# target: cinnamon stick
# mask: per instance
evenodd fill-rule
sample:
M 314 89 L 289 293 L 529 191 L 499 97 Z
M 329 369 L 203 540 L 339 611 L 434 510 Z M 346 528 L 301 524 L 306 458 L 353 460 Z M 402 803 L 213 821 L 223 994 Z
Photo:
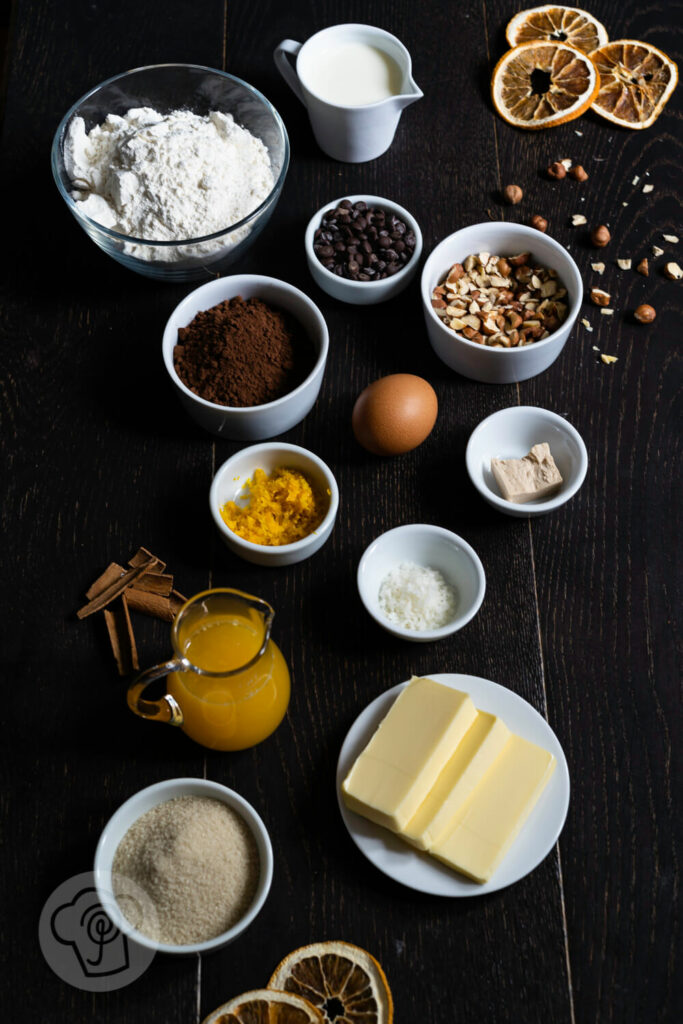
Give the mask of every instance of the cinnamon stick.
M 121 594 L 136 580 L 146 572 L 157 567 L 158 563 L 152 555 L 153 561 L 144 563 L 123 573 L 120 577 L 116 579 L 77 612 L 78 619 L 82 619 L 104 608 L 112 601 Z
M 123 575 L 126 570 L 117 563 L 112 562 L 104 571 L 93 583 L 86 592 L 86 597 L 90 600 L 96 597 Z
M 171 623 L 185 599 L 180 599 L 172 594 L 168 596 L 160 595 L 130 587 L 126 594 L 128 604 L 131 610 L 145 614 Z
M 151 561 L 158 563 L 155 567 L 154 571 L 160 573 L 164 573 L 166 568 L 166 564 L 155 556 L 147 548 L 141 547 L 131 558 L 127 564 L 132 568 L 136 568 Z
M 173 588 L 173 576 L 169 574 L 165 574 L 156 572 L 147 572 L 132 584 L 133 589 L 160 595 L 167 597 L 171 592 Z
M 117 665 L 119 675 L 124 676 L 133 671 L 139 670 L 139 664 L 137 650 L 125 593 L 122 593 L 110 606 L 104 609 L 104 616 L 111 645 Z

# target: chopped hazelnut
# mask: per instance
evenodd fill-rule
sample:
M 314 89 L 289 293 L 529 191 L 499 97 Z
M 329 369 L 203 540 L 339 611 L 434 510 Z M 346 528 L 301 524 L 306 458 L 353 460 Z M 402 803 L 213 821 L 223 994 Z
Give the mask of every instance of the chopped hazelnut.
M 585 216 L 581 214 L 573 214 L 572 217 L 572 226 L 580 226 L 586 224 L 587 220 Z
M 605 364 L 609 365 L 614 363 L 619 360 L 615 356 L 609 355 L 603 353 L 600 356 L 601 361 Z
M 562 180 L 566 175 L 567 171 L 563 163 L 557 161 L 548 166 L 547 171 L 548 177 L 554 180 Z
M 683 277 L 683 271 L 677 263 L 673 262 L 667 262 L 664 267 L 664 275 L 671 280 L 681 280 Z
M 593 271 L 601 275 L 602 275 L 605 269 L 605 264 L 602 262 L 594 262 L 596 263 L 591 263 L 591 267 Z
M 674 244 L 678 244 L 679 240 L 678 236 L 673 235 L 669 234 L 663 234 L 662 236 L 664 240 L 668 242 Z
M 649 264 L 647 258 L 642 258 L 636 267 L 636 271 L 643 276 L 648 277 L 649 275 Z
M 617 259 L 617 264 L 619 268 L 623 270 L 627 270 L 631 269 L 632 264 L 632 260 L 629 258 L 625 258 L 621 259 Z
M 591 242 L 594 247 L 601 248 L 609 244 L 611 237 L 609 230 L 605 225 L 599 225 L 592 230 L 591 235 Z
M 530 225 L 534 228 L 542 232 L 546 232 L 548 225 L 548 221 L 543 217 L 539 215 L 535 215 L 531 218 Z
M 597 306 L 605 307 L 609 305 L 611 298 L 610 294 L 603 290 L 596 288 L 592 288 L 590 294 L 591 301 Z
M 573 179 L 577 181 L 582 182 L 588 179 L 588 174 L 581 165 L 574 165 L 569 171 L 569 176 Z
M 654 308 L 647 304 L 640 304 L 634 312 L 634 317 L 639 323 L 648 324 L 652 322 L 656 317 L 656 312 Z
M 503 191 L 503 197 L 506 203 L 510 205 L 516 205 L 523 199 L 523 190 L 517 185 L 507 185 Z

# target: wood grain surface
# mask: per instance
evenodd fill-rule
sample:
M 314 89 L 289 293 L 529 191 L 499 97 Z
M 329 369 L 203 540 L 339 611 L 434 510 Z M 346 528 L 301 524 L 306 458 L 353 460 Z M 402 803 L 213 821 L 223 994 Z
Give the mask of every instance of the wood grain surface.
M 504 25 L 518 7 L 512 3 L 376 2 L 119 1 L 91 4 L 16 0 L 10 29 L 2 164 L 6 267 L 2 277 L 0 414 L 4 466 L 2 573 L 3 668 L 2 985 L 3 1020 L 112 1024 L 197 1024 L 212 1008 L 241 991 L 263 985 L 285 953 L 306 942 L 339 937 L 367 948 L 383 963 L 394 994 L 397 1023 L 636 1024 L 680 1020 L 679 855 L 677 744 L 681 740 L 678 529 L 680 517 L 680 285 L 664 279 L 658 258 L 648 279 L 615 266 L 616 257 L 640 258 L 660 244 L 679 262 L 681 249 L 662 242 L 663 232 L 683 236 L 679 194 L 683 146 L 680 89 L 655 127 L 643 133 L 622 131 L 593 115 L 544 133 L 516 132 L 495 115 L 488 97 L 489 72 L 505 47 Z M 290 137 L 293 160 L 276 213 L 237 269 L 285 278 L 315 298 L 330 327 L 330 356 L 320 396 L 308 418 L 282 438 L 313 449 L 335 470 L 342 500 L 331 540 L 311 561 L 267 571 L 240 561 L 223 547 L 211 528 L 206 499 L 213 472 L 240 445 L 210 437 L 186 418 L 166 383 L 159 346 L 165 320 L 189 288 L 144 280 L 96 250 L 65 209 L 51 179 L 48 153 L 57 124 L 70 105 L 93 85 L 127 68 L 172 60 L 222 67 L 260 88 L 283 115 Z M 340 822 L 334 787 L 336 758 L 349 726 L 371 699 L 412 674 L 449 671 L 479 674 L 512 688 L 546 716 L 566 750 L 573 785 L 569 816 L 558 846 L 536 871 L 508 890 L 468 901 L 427 897 L 393 883 L 362 858 Z M 44 901 L 61 881 L 90 867 L 101 828 L 123 800 L 150 783 L 176 776 L 204 776 L 234 787 L 258 808 L 274 839 L 275 875 L 271 896 L 256 923 L 233 945 L 204 959 L 156 959 L 142 978 L 120 991 L 94 996 L 60 982 L 40 955 L 37 924 Z M 457 376 L 436 359 L 426 339 L 417 281 L 390 304 L 362 309 L 335 302 L 317 289 L 304 266 L 303 229 L 312 213 L 331 198 L 355 191 L 385 195 L 411 209 L 423 229 L 426 253 L 450 231 L 479 220 L 549 218 L 549 233 L 570 249 L 585 279 L 613 294 L 613 318 L 585 305 L 593 333 L 577 323 L 559 360 L 544 375 L 516 386 L 481 385 Z M 292 669 L 292 700 L 287 718 L 272 738 L 253 750 L 227 755 L 205 751 L 177 731 L 136 719 L 128 710 L 100 616 L 76 621 L 85 589 L 110 561 L 126 559 L 142 543 L 164 559 L 186 595 L 215 584 L 240 587 L 268 599 L 277 611 L 274 634 Z M 344 20 L 382 25 L 407 43 L 424 99 L 404 113 L 390 152 L 366 165 L 335 164 L 316 149 L 304 110 L 279 76 L 272 61 L 273 46 Z M 485 605 L 466 629 L 433 646 L 397 641 L 369 620 L 356 594 L 355 569 L 365 546 L 387 528 L 415 521 L 439 523 L 468 539 L 488 574 Z M 463 452 L 472 429 L 493 411 L 515 404 L 539 405 L 567 416 L 586 440 L 590 463 L 585 485 L 568 505 L 546 518 L 515 521 L 485 506 L 467 479 Z M 356 446 L 350 428 L 351 408 L 360 389 L 380 375 L 406 371 L 426 376 L 438 393 L 440 412 L 434 432 L 422 447 L 397 459 L 377 459 Z M 681 59 L 682 5 L 595 0 L 590 8 L 614 36 L 648 40 Z M 586 229 L 569 226 L 574 212 L 611 228 L 603 277 L 593 274 Z M 141 664 L 162 660 L 168 652 L 168 625 L 135 619 Z M 548 182 L 542 168 L 564 156 L 584 164 L 588 182 Z M 511 182 L 524 188 L 524 201 L 514 209 L 499 205 L 499 189 Z M 631 310 L 645 300 L 658 309 L 654 326 L 637 326 Z M 619 358 L 611 367 L 600 363 L 593 346 Z

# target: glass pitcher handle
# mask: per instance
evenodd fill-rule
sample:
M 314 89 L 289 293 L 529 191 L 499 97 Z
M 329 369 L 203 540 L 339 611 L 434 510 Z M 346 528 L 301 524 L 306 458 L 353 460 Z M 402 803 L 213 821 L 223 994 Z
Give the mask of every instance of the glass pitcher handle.
M 186 671 L 191 670 L 190 664 L 183 659 L 179 658 L 154 666 L 140 673 L 130 685 L 127 692 L 127 702 L 130 709 L 137 715 L 143 718 L 177 726 L 181 726 L 183 722 L 183 715 L 180 706 L 172 695 L 167 694 L 156 700 L 145 699 L 142 695 L 149 684 L 175 671 Z

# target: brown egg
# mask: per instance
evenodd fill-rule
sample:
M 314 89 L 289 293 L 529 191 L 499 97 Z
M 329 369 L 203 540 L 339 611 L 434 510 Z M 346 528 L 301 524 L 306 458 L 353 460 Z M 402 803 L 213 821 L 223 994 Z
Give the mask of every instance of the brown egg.
M 355 403 L 352 416 L 352 428 L 357 441 L 370 452 L 384 456 L 401 454 L 416 448 L 427 438 L 434 426 L 438 410 L 437 396 L 429 383 L 422 378 L 411 374 L 394 374 L 376 380 L 362 391 Z

